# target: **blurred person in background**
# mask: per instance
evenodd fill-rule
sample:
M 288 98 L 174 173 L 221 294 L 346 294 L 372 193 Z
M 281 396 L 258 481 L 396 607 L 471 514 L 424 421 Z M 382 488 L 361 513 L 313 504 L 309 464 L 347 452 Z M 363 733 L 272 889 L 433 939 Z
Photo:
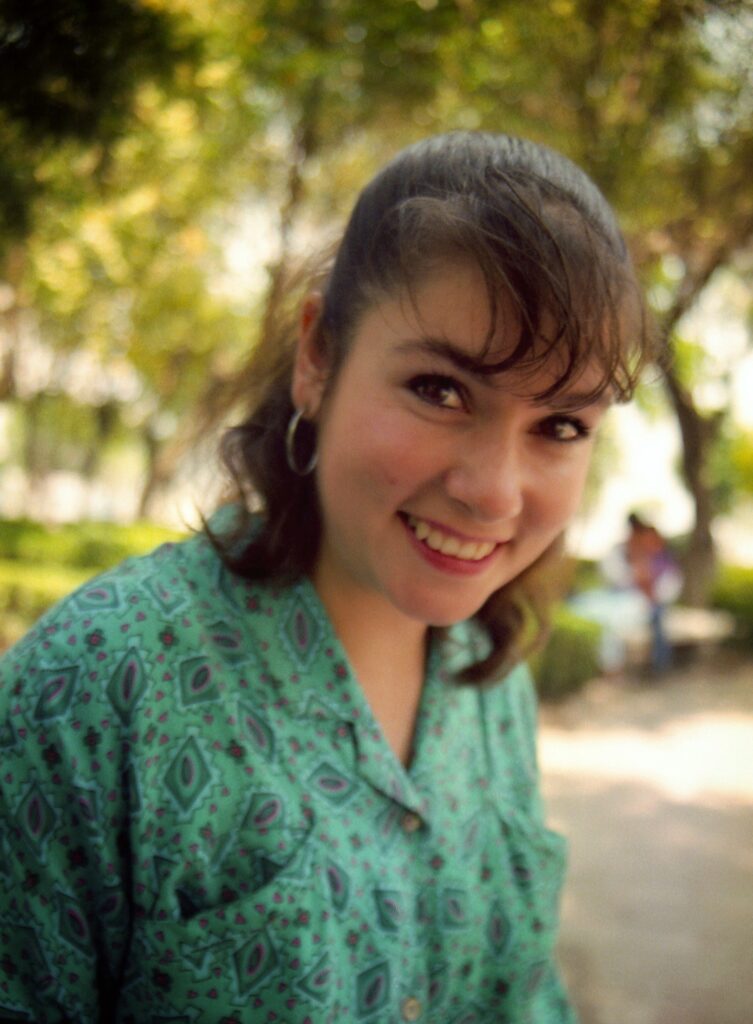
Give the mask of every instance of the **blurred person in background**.
M 672 664 L 672 648 L 666 630 L 666 607 L 679 596 L 682 580 L 678 565 L 664 538 L 657 528 L 633 512 L 628 517 L 629 532 L 625 545 L 625 558 L 632 586 L 642 594 L 648 603 L 648 618 L 651 634 L 650 664 L 653 671 L 659 673 L 666 671 Z

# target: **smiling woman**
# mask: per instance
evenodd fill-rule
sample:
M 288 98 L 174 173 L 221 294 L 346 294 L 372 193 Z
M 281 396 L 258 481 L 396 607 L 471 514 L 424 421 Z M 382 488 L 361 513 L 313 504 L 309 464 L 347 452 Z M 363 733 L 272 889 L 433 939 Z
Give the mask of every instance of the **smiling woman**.
M 533 693 L 522 659 L 566 525 L 579 503 L 596 431 L 610 403 L 628 398 L 650 343 L 639 291 L 613 214 L 593 184 L 572 163 L 542 147 L 503 135 L 460 133 L 428 139 L 398 155 L 361 193 L 333 262 L 314 276 L 293 327 L 283 324 L 253 356 L 251 409 L 224 442 L 235 490 L 199 536 L 125 564 L 64 600 L 0 663 L 4 764 L 0 801 L 6 840 L 0 921 L 6 979 L 0 991 L 0 1017 L 44 1022 L 157 1019 L 240 1022 L 399 1021 L 563 1024 L 574 1020 L 553 960 L 564 842 L 544 826 L 538 794 Z
M 427 626 L 447 626 L 474 616 L 490 597 L 521 574 L 554 542 L 577 507 L 590 458 L 591 438 L 604 410 L 601 397 L 581 397 L 599 394 L 599 368 L 587 367 L 553 399 L 534 398 L 550 390 L 554 374 L 545 366 L 528 371 L 512 370 L 490 374 L 472 369 L 474 355 L 486 346 L 489 314 L 483 278 L 476 266 L 461 264 L 433 270 L 414 290 L 409 302 L 405 296 L 378 300 L 359 319 L 334 388 L 329 388 L 329 365 L 318 344 L 317 317 L 313 309 L 301 334 L 292 384 L 293 401 L 317 421 L 319 461 L 317 471 L 318 500 L 323 529 L 313 578 L 343 640 L 359 622 L 390 621 L 390 635 L 418 650 Z M 488 347 L 488 358 L 502 363 L 511 344 L 504 335 Z M 461 546 L 472 544 L 484 557 L 460 557 Z M 581 406 L 577 414 L 560 411 L 562 405 Z M 442 336 L 442 344 L 423 341 Z
M 540 434 L 580 437 L 588 431 L 587 408 L 595 415 L 611 400 L 627 400 L 652 344 L 640 290 L 613 214 L 597 189 L 578 168 L 551 150 L 513 137 L 480 133 L 455 133 L 431 138 L 403 152 L 362 191 L 332 265 L 323 268 L 304 306 L 298 330 L 286 324 L 256 356 L 258 388 L 249 419 L 226 438 L 225 456 L 243 494 L 250 482 L 267 509 L 266 526 L 248 542 L 248 520 L 242 519 L 222 555 L 230 568 L 254 579 L 267 573 L 280 580 L 313 574 L 327 530 L 322 518 L 321 466 L 314 478 L 296 475 L 282 461 L 276 439 L 296 408 L 318 427 L 320 457 L 329 404 L 340 405 L 340 373 L 355 374 L 366 359 L 378 368 L 389 339 L 397 355 L 414 352 L 413 390 L 428 399 L 429 389 L 444 388 L 445 401 L 460 403 L 486 392 L 522 397 L 560 417 L 541 416 Z M 460 675 L 467 681 L 493 679 L 520 660 L 535 637 L 533 622 L 546 623 L 547 561 L 559 558 L 558 534 L 546 545 L 475 610 L 475 619 L 490 641 Z M 484 482 L 510 483 L 510 475 L 495 468 L 500 458 L 513 452 L 490 434 L 492 453 L 483 444 Z M 469 436 L 484 410 L 471 406 L 456 435 Z M 352 447 L 373 429 L 361 416 L 359 428 L 344 426 Z M 436 518 L 441 526 L 458 526 L 458 509 Z M 377 372 L 361 385 L 365 399 L 379 383 Z M 455 531 L 485 541 L 487 530 L 467 528 Z M 450 483 L 467 481 L 467 471 L 450 473 Z M 571 506 L 560 522 L 559 534 L 575 508 Z M 434 440 L 422 434 L 422 442 L 433 448 Z M 408 448 L 408 434 L 396 444 Z

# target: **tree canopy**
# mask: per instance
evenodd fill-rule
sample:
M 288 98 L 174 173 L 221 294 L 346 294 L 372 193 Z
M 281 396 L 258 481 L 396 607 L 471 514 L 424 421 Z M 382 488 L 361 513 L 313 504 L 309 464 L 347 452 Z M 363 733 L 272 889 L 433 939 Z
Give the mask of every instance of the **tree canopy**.
M 246 351 L 275 316 L 288 263 L 299 241 L 333 233 L 361 182 L 393 151 L 418 136 L 455 127 L 512 131 L 552 144 L 586 168 L 618 210 L 662 328 L 667 357 L 660 362 L 666 393 L 683 438 L 683 474 L 695 502 L 696 522 L 690 545 L 701 597 L 713 567 L 712 522 L 724 498 L 708 467 L 738 443 L 723 404 L 705 408 L 699 372 L 683 335 L 684 318 L 721 272 L 750 284 L 753 231 L 753 67 L 753 6 L 742 0 L 550 0 L 541 4 L 481 0 L 258 0 L 111 0 L 106 4 L 3 0 L 0 14 L 0 398 L 14 413 L 33 476 L 57 464 L 39 438 L 66 419 L 43 410 L 65 402 L 92 425 L 82 435 L 90 449 L 85 471 L 96 475 L 100 455 L 128 429 L 143 447 L 145 506 L 176 470 L 181 444 L 225 412 L 232 379 L 241 380 Z M 266 268 L 261 283 L 250 278 L 254 264 Z M 250 250 L 233 263 L 239 244 Z

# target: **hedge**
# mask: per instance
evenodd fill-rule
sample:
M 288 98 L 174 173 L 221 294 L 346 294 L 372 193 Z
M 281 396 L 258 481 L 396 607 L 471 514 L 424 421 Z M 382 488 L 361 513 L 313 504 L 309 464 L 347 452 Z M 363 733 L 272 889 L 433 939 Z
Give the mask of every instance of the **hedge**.
M 601 627 L 592 621 L 584 619 L 563 605 L 555 608 L 551 634 L 545 646 L 529 660 L 538 694 L 543 700 L 558 701 L 578 691 L 589 681 L 601 674 L 599 654 Z
M 151 523 L 143 522 L 125 526 L 108 523 L 79 523 L 50 528 L 29 520 L 7 520 L 0 522 L 0 559 L 22 561 L 32 565 L 48 564 L 98 571 L 112 566 L 132 555 L 147 552 L 165 541 L 177 539 L 183 535 Z
M 712 592 L 712 603 L 714 607 L 727 611 L 733 615 L 737 623 L 738 636 L 743 643 L 753 647 L 753 567 L 723 566 L 719 571 Z

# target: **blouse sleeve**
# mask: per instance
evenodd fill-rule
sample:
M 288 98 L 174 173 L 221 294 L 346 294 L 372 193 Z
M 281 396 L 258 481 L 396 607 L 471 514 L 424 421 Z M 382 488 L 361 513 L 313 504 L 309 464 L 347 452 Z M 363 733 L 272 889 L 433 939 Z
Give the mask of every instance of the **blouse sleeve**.
M 118 714 L 102 715 L 103 704 L 94 697 L 101 682 L 96 670 L 98 630 L 70 632 L 65 601 L 0 661 L 0 834 L 3 838 L 0 868 L 0 1019 L 29 1020 L 42 1024 L 98 1022 L 110 988 L 117 987 L 131 928 L 125 881 L 129 826 L 127 774 L 124 767 L 128 736 Z

